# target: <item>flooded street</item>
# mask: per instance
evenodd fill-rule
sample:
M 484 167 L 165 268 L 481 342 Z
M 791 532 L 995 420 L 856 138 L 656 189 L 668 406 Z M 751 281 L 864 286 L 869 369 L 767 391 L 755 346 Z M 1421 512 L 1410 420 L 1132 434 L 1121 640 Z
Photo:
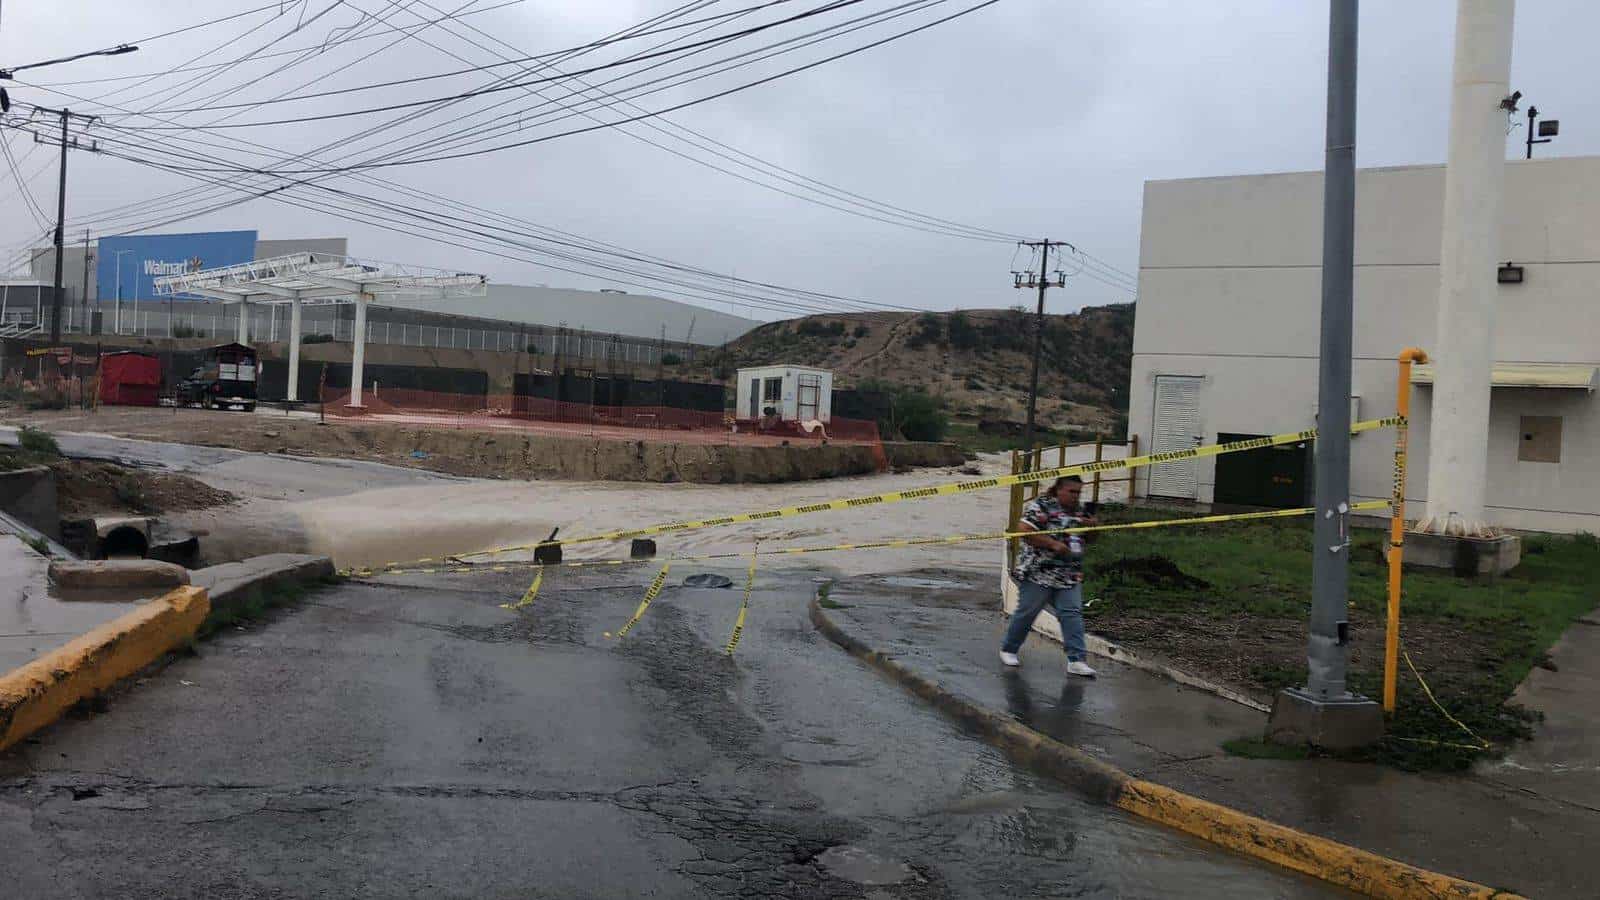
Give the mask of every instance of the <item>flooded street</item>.
M 627 482 L 519 481 L 464 478 L 370 462 L 256 453 L 89 434 L 57 433 L 64 451 L 179 471 L 245 498 L 237 505 L 169 515 L 168 524 L 201 534 L 202 555 L 212 563 L 268 552 L 305 552 L 331 555 L 339 567 L 374 565 L 538 542 L 558 526 L 565 537 L 928 486 L 1009 472 L 1009 458 L 990 453 L 974 463 L 981 476 L 941 467 L 901 473 L 770 484 L 664 484 Z M 1004 527 L 1007 491 L 1001 489 L 666 535 L 658 538 L 660 556 L 749 551 L 757 539 L 765 545 L 820 545 L 996 531 Z M 993 568 L 999 542 L 984 541 L 925 548 L 900 548 L 771 560 L 776 567 L 824 565 L 844 574 L 903 571 L 933 564 L 972 570 Z M 596 543 L 567 548 L 568 559 L 626 556 L 627 545 Z M 1093 447 L 1076 447 L 1068 462 L 1092 461 Z M 1123 486 L 1107 484 L 1101 499 L 1120 498 Z M 0 441 L 13 433 L 0 427 Z
M 627 639 L 606 638 L 639 602 L 640 572 L 574 573 L 522 611 L 500 608 L 523 587 L 512 574 L 390 579 L 325 588 L 256 626 L 226 631 L 90 718 L 70 719 L 0 759 L 0 879 L 23 896 L 293 896 L 314 884 L 337 896 L 429 897 L 546 896 L 982 898 L 1025 896 L 1259 898 L 1343 896 L 1317 883 L 1231 854 L 1080 798 L 1025 770 L 819 637 L 805 618 L 812 582 L 804 572 L 761 575 L 744 638 L 733 658 L 722 652 L 741 592 L 670 585 Z

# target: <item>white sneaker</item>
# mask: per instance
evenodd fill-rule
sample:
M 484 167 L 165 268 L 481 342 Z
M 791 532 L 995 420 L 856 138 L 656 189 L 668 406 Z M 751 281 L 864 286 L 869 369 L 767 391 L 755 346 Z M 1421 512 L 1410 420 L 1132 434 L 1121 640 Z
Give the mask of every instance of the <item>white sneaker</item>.
M 1097 671 L 1084 662 L 1080 661 L 1069 661 L 1067 667 L 1067 672 L 1072 675 L 1090 678 L 1096 677 Z
M 1020 667 L 1020 660 L 1017 654 L 1001 650 L 1000 654 L 1000 658 L 1003 664 L 1008 667 Z

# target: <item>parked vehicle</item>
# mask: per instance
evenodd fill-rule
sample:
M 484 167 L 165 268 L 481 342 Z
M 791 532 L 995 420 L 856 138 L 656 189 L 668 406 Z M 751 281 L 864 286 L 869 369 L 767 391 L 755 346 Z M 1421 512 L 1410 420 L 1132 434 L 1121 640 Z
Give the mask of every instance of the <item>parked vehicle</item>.
M 255 349 L 245 345 L 230 343 L 204 350 L 202 365 L 176 386 L 176 400 L 181 405 L 197 404 L 209 409 L 240 407 L 247 411 L 253 411 L 257 401 L 257 383 L 258 361 Z

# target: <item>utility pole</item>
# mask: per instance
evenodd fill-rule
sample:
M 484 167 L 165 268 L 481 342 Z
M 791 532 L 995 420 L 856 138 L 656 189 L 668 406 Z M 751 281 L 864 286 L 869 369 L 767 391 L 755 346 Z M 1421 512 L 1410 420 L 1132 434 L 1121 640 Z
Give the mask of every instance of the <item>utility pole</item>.
M 1384 724 L 1380 705 L 1347 689 L 1348 606 L 1350 421 L 1355 210 L 1355 168 L 1358 0 L 1331 0 L 1328 56 L 1319 391 L 1316 423 L 1312 609 L 1307 655 L 1308 677 L 1304 687 L 1285 690 L 1276 698 L 1268 726 L 1268 737 L 1283 742 L 1337 748 L 1368 745 L 1382 736 Z
M 1045 239 L 1038 241 L 1022 241 L 1018 245 L 1038 250 L 1040 254 L 1038 273 L 1013 271 L 1014 288 L 1037 288 L 1037 306 L 1035 319 L 1033 356 L 1023 444 L 1025 450 L 1030 449 L 1034 441 L 1039 378 L 1041 362 L 1046 290 L 1051 287 L 1064 288 L 1066 275 L 1058 267 L 1055 280 L 1049 279 L 1049 260 L 1052 248 L 1068 247 L 1077 250 L 1069 243 Z
M 67 169 L 67 152 L 69 147 L 76 148 L 80 145 L 75 137 L 69 140 L 68 131 L 69 120 L 76 118 L 87 124 L 97 117 L 71 113 L 67 108 L 56 110 L 35 107 L 35 111 L 60 116 L 60 161 L 58 191 L 58 216 L 54 234 L 54 244 L 55 260 L 53 286 L 51 334 L 51 344 L 59 343 L 61 335 L 62 311 L 65 200 Z M 91 142 L 89 149 L 97 149 L 97 145 Z

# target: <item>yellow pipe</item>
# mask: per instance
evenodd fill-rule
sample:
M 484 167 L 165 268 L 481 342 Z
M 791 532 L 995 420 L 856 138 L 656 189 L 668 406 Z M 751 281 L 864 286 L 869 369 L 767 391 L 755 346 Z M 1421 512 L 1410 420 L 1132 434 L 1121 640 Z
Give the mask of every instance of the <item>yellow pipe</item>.
M 1395 713 L 1396 701 L 1402 573 L 1406 460 L 1407 453 L 1411 367 L 1415 363 L 1426 363 L 1429 357 L 1421 348 L 1410 347 L 1402 351 L 1398 356 L 1397 413 L 1400 420 L 1396 430 L 1390 544 L 1388 555 L 1388 593 L 1383 696 L 1383 708 L 1386 713 Z

